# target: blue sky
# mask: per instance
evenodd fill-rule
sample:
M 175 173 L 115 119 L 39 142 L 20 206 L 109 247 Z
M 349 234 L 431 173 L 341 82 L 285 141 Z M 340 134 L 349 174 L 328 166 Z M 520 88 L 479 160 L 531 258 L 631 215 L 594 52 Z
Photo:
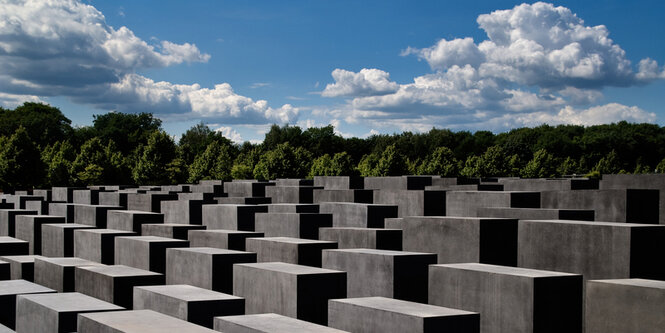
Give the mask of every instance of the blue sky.
M 151 112 L 164 121 L 163 128 L 176 137 L 201 120 L 235 140 L 260 140 L 271 124 L 288 122 L 303 127 L 333 124 L 343 136 L 428 130 L 433 127 L 467 130 L 505 131 L 516 127 L 566 123 L 589 125 L 623 120 L 665 124 L 665 38 L 664 3 L 660 1 L 561 1 L 554 3 L 525 3 L 509 1 L 446 2 L 442 1 L 194 1 L 54 1 L 0 1 L 0 43 L 0 105 L 12 107 L 25 101 L 43 101 L 60 108 L 76 125 L 90 125 L 94 115 L 114 110 L 125 112 Z

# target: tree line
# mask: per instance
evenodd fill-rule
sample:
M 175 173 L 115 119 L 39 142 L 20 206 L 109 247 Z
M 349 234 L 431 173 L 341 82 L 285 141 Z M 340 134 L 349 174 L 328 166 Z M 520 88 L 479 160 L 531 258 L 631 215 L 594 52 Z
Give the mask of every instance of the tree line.
M 537 177 L 554 177 L 570 175 L 598 176 L 613 173 L 665 173 L 665 128 L 654 124 L 634 124 L 625 122 L 587 127 L 574 125 L 540 126 L 533 128 L 520 128 L 497 134 L 487 131 L 455 131 L 434 128 L 426 133 L 405 132 L 391 135 L 374 135 L 367 138 L 345 138 L 335 133 L 333 125 L 303 129 L 297 126 L 272 126 L 261 144 L 244 143 L 236 144 L 202 123 L 195 125 L 184 133 L 177 142 L 162 129 L 160 120 L 149 113 L 129 114 L 114 112 L 95 116 L 91 126 L 74 127 L 58 108 L 39 103 L 26 103 L 13 109 L 0 108 L 0 186 L 6 190 L 58 186 L 79 186 L 109 184 L 165 184 L 192 183 L 204 179 L 251 179 L 302 178 L 323 175 L 391 176 L 404 174 L 479 177 L 502 176 Z

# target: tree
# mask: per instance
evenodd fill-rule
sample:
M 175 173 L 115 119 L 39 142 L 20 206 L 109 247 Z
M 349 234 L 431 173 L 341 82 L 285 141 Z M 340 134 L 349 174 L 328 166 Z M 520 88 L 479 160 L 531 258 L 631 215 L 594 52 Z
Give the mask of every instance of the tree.
M 522 171 L 521 174 L 522 177 L 531 178 L 540 178 L 551 177 L 555 176 L 556 170 L 556 163 L 553 155 L 548 153 L 545 149 L 541 149 L 534 153 L 533 157 L 527 164 Z
M 51 145 L 47 146 L 42 152 L 42 160 L 46 166 L 46 181 L 49 186 L 70 186 L 71 184 L 72 178 L 70 174 L 71 166 L 76 157 L 76 153 L 69 141 L 58 141 Z
M 481 156 L 472 155 L 467 158 L 465 162 L 464 167 L 460 172 L 462 176 L 469 177 L 479 177 L 483 176 L 482 165 L 483 162 Z
M 93 125 L 94 134 L 105 144 L 109 141 L 114 141 L 117 145 L 123 155 L 127 155 L 141 144 L 146 144 L 150 136 L 156 131 L 161 130 L 161 120 L 154 118 L 151 113 L 144 113 L 134 114 L 115 112 L 108 113 L 94 116 Z
M 94 137 L 83 144 L 79 153 L 71 164 L 69 172 L 72 184 L 81 185 L 122 184 L 131 183 L 130 171 L 130 167 L 125 159 L 119 151 L 115 143 L 111 139 L 105 146 L 99 137 Z
M 350 176 L 355 175 L 355 169 L 350 155 L 345 152 L 341 152 L 335 154 L 332 159 L 332 164 L 333 176 Z
M 663 158 L 658 164 L 656 167 L 656 173 L 665 173 L 665 158 Z
M 377 167 L 380 157 L 377 153 L 370 153 L 372 154 L 367 154 L 363 156 L 358 165 L 357 168 L 358 171 L 362 177 L 378 176 Z
M 276 148 L 267 152 L 261 156 L 253 171 L 254 178 L 261 180 L 270 180 L 280 178 L 294 178 L 298 176 L 299 168 L 296 161 L 296 154 L 294 150 L 288 142 L 277 144 Z
M 580 169 L 579 164 L 578 162 L 569 156 L 568 156 L 561 162 L 557 168 L 557 174 L 561 175 L 561 176 L 578 174 L 583 172 Z
M 168 170 L 170 164 L 176 157 L 176 147 L 174 141 L 167 133 L 158 130 L 153 132 L 148 139 L 147 144 L 142 150 L 139 155 L 140 156 L 134 169 L 132 175 L 134 180 L 137 184 L 146 185 L 171 184 L 171 175 Z
M 423 160 L 418 169 L 418 173 L 422 175 L 439 175 L 445 177 L 450 177 L 457 176 L 459 172 L 459 162 L 455 157 L 453 152 L 448 147 L 439 147 Z
M 19 126 L 11 137 L 5 140 L 0 149 L 0 184 L 4 190 L 11 191 L 15 189 L 23 188 L 27 189 L 44 184 L 45 172 L 45 165 L 42 161 L 40 152 L 35 144 L 30 138 L 25 127 Z
M 250 143 L 246 142 L 241 147 L 241 151 L 236 158 L 233 164 L 231 171 L 231 175 L 233 179 L 249 179 L 254 178 L 253 171 L 261 156 L 263 155 L 261 149 L 257 147 L 253 147 Z
M 233 164 L 233 160 L 229 152 L 229 146 L 225 144 L 221 144 L 216 141 L 212 141 L 206 148 L 204 152 L 196 157 L 189 170 L 188 182 L 196 182 L 202 179 L 215 179 L 228 181 L 232 178 L 231 173 Z
M 595 171 L 601 174 L 615 174 L 619 173 L 623 170 L 621 167 L 616 151 L 612 150 L 611 152 L 604 157 L 600 159 L 593 169 Z
M 317 158 L 313 161 L 308 177 L 321 176 L 334 176 L 334 170 L 332 164 L 332 159 L 329 154 L 325 154 Z
M 19 127 L 23 127 L 29 137 L 35 142 L 37 146 L 44 147 L 53 142 L 65 140 L 72 133 L 71 120 L 65 117 L 59 109 L 46 104 L 27 102 L 13 110 L 8 110 L 0 108 L 0 135 L 7 136 L 11 136 Z
M 375 172 L 379 176 L 397 176 L 402 175 L 408 173 L 407 165 L 407 161 L 405 157 L 399 152 L 397 150 L 394 144 L 387 147 L 383 152 L 376 166 L 377 171 Z

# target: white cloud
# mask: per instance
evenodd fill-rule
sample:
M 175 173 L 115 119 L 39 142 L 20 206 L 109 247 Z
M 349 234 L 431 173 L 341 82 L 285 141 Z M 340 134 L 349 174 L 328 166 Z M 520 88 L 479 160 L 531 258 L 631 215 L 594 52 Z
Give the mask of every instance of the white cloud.
M 399 89 L 399 84 L 390 81 L 389 74 L 384 71 L 376 69 L 364 69 L 357 73 L 341 69 L 336 69 L 332 72 L 332 76 L 336 82 L 332 84 L 328 84 L 321 95 L 325 97 L 358 96 L 379 95 L 392 93 Z
M 426 60 L 433 69 L 446 69 L 455 65 L 462 66 L 469 64 L 475 67 L 481 63 L 484 59 L 484 55 L 474 43 L 472 38 L 467 37 L 462 39 L 456 39 L 449 41 L 442 39 L 432 47 L 419 49 L 409 47 L 401 54 L 404 56 L 411 54 L 415 54 L 419 57 Z
M 235 130 L 231 127 L 227 126 L 220 126 L 220 127 L 215 130 L 215 131 L 220 133 L 225 137 L 235 143 L 240 143 L 244 142 L 244 141 L 241 135 Z
M 9 94 L 0 92 L 0 107 L 9 108 L 14 108 L 26 102 L 37 102 L 44 103 L 38 96 L 30 95 L 21 95 Z

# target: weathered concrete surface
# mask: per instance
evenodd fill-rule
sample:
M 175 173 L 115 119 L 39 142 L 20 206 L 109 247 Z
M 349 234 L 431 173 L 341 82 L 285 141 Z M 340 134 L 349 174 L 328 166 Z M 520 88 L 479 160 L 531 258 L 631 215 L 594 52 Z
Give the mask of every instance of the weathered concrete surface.
M 258 213 L 268 212 L 268 206 L 244 205 L 228 205 L 218 204 L 216 205 L 207 205 L 203 206 L 203 223 L 209 230 L 218 229 L 232 230 L 251 231 L 255 231 L 255 214 Z
M 227 182 L 223 184 L 225 193 L 228 193 L 229 197 L 265 197 L 265 188 L 269 186 L 275 186 L 275 183 L 268 182 L 264 182 L 253 180 L 245 180 L 243 181 L 235 180 L 231 182 Z
M 8 209 L 0 209 L 0 236 L 6 236 L 15 237 L 15 226 L 16 216 L 21 215 L 38 215 L 38 212 L 34 210 Z
M 461 264 L 432 265 L 429 269 L 429 304 L 476 312 L 480 313 L 480 331 L 484 333 L 501 332 L 583 332 L 583 281 L 581 275 L 483 264 L 468 263 Z
M 322 268 L 338 270 L 347 272 L 347 297 L 381 296 L 424 303 L 427 302 L 428 292 L 427 288 L 428 266 L 437 262 L 436 254 L 398 251 L 365 249 L 342 249 L 340 250 L 324 250 L 322 257 Z
M 345 176 L 313 176 L 313 182 L 314 186 L 321 186 L 328 190 L 336 190 L 359 189 L 364 189 L 364 181 L 363 177 Z
M 247 251 L 256 253 L 258 262 L 282 262 L 308 266 L 321 267 L 321 254 L 324 249 L 337 249 L 337 243 L 329 241 L 324 241 L 284 237 L 266 237 L 264 238 L 248 238 L 246 241 L 246 247 Z
M 246 302 L 246 314 L 267 313 L 275 313 L 324 325 L 327 324 L 328 299 L 346 298 L 346 276 L 345 272 L 277 262 L 272 263 L 240 264 L 234 266 L 234 295 L 244 297 Z M 320 288 L 325 284 L 326 288 Z
M 452 331 L 462 333 L 480 333 L 480 314 L 472 312 L 382 297 L 364 297 L 333 300 L 329 300 L 329 307 L 328 326 L 358 333 L 380 332 L 393 333 L 408 332 L 419 333 Z
M 50 215 L 56 216 L 60 216 L 65 217 L 66 223 L 74 223 L 74 208 L 76 204 L 72 203 L 61 203 L 55 202 L 53 203 L 49 203 L 49 209 Z
M 213 317 L 218 316 L 243 315 L 245 306 L 243 298 L 213 291 L 188 285 L 179 285 L 153 286 L 144 286 L 134 288 L 134 299 L 133 308 L 136 310 L 148 309 L 199 325 L 213 329 Z
M 158 273 L 121 265 L 105 266 L 79 266 L 75 268 L 75 291 L 130 309 L 131 309 L 133 304 L 133 289 L 135 286 L 156 285 L 164 285 L 164 275 Z
M 82 204 L 74 204 L 74 223 L 84 224 L 99 228 L 107 228 L 107 216 L 109 211 L 118 210 L 122 210 L 124 207 L 116 206 L 110 206 Z
M 595 220 L 595 213 L 593 210 L 571 209 L 558 209 L 536 208 L 513 208 L 490 207 L 486 208 L 478 208 L 478 216 L 486 217 L 522 219 L 537 220 L 570 220 L 593 221 Z
M 127 200 L 128 192 L 100 192 L 99 195 L 99 204 L 103 205 L 107 205 L 118 206 L 123 207 L 123 209 L 127 209 Z
M 335 227 L 331 228 L 319 228 L 319 240 L 331 241 L 338 242 L 338 249 L 363 248 L 389 250 L 394 250 L 398 251 L 402 250 L 402 229 L 368 228 Z
M 292 186 L 314 186 L 313 181 L 312 179 L 292 178 L 279 178 L 274 181 L 277 187 Z
M 64 223 L 58 223 L 56 224 L 44 224 L 42 227 L 41 243 L 42 255 L 48 257 L 70 257 L 74 256 L 74 230 L 87 229 L 95 228 L 86 224 Z
M 637 279 L 617 279 L 613 280 L 588 280 L 586 285 L 585 312 L 585 328 L 587 333 L 612 333 L 635 332 L 653 333 L 662 332 L 665 327 L 665 311 L 663 311 L 665 302 L 665 282 L 661 281 Z
M 161 224 L 142 224 L 142 230 L 141 235 L 146 236 L 153 236 L 186 240 L 188 239 L 188 232 L 192 230 L 205 230 L 207 227 L 200 225 L 189 224 L 167 223 Z
M 59 292 L 71 292 L 75 291 L 75 267 L 80 266 L 101 265 L 98 263 L 79 258 L 53 258 L 41 257 L 39 258 L 35 258 L 34 265 L 34 281 L 41 285 L 55 290 Z
M 244 315 L 235 316 L 215 317 L 214 330 L 229 333 L 290 333 L 294 332 L 307 333 L 342 333 L 347 332 L 315 324 L 309 322 L 288 317 L 273 313 L 266 313 L 262 314 Z
M 100 192 L 105 192 L 105 190 L 95 189 L 87 189 L 83 190 L 73 190 L 73 203 L 80 204 L 86 204 L 99 205 L 99 196 Z
M 244 205 L 264 205 L 272 203 L 272 199 L 268 197 L 216 197 L 215 200 L 217 204 L 223 204 Z
M 72 292 L 70 293 L 56 293 L 21 295 L 17 296 L 16 328 L 17 332 L 34 333 L 46 333 L 50 332 L 57 333 L 73 332 L 77 327 L 77 314 L 81 313 L 125 310 L 123 308 L 101 300 L 80 293 Z
M 341 202 L 364 203 L 374 203 L 373 194 L 374 190 L 354 189 L 316 189 L 313 193 L 313 203 L 330 202 Z
M 618 174 L 616 175 L 603 175 L 599 188 L 602 190 L 613 189 L 652 189 L 659 190 L 659 224 L 665 224 L 665 177 L 661 174 L 642 174 L 638 175 Z
M 373 198 L 373 202 L 377 204 L 394 205 L 398 206 L 398 217 L 413 216 L 442 216 L 446 215 L 446 191 L 441 191 L 427 190 L 423 191 L 419 190 L 383 190 L 379 191 L 374 191 Z
M 377 228 L 383 228 L 385 223 L 384 219 L 397 217 L 398 213 L 398 207 L 394 205 L 360 204 L 358 203 L 337 203 L 325 202 L 320 204 L 320 213 L 333 214 L 333 227 L 354 227 Z
M 157 213 L 161 213 L 161 202 L 168 200 L 177 200 L 178 198 L 177 194 L 155 193 L 128 193 L 127 200 L 127 210 L 135 210 L 151 212 Z
M 478 217 L 478 209 L 482 208 L 491 207 L 531 208 L 540 208 L 540 192 L 508 192 L 486 191 L 450 191 L 446 193 L 446 216 L 469 217 Z
M 277 203 L 273 204 L 268 204 L 268 213 L 319 213 L 319 205 L 315 204 L 304 204 L 282 203 Z
M 25 210 L 32 210 L 37 211 L 39 215 L 49 215 L 49 202 L 42 200 L 29 200 L 31 201 L 26 201 L 25 206 Z
M 255 231 L 264 233 L 265 237 L 287 237 L 309 239 L 318 239 L 319 233 L 319 228 L 328 227 L 332 227 L 333 221 L 332 214 L 306 213 L 263 213 L 255 215 Z
M 521 179 L 501 178 L 498 182 L 504 185 L 504 190 L 509 191 L 555 191 L 588 190 L 599 189 L 599 183 L 598 179 L 580 178 L 541 179 Z
M 36 258 L 43 258 L 42 256 L 36 255 L 20 255 L 16 256 L 6 256 L 0 257 L 0 260 L 10 263 L 11 277 L 12 280 L 22 279 L 30 282 L 34 281 L 34 263 Z
M 200 225 L 202 224 L 202 210 L 203 200 L 175 200 L 171 201 L 161 201 L 161 211 L 164 215 L 165 220 L 163 221 L 166 223 L 191 224 Z
M 216 291 L 227 293 L 233 293 L 233 265 L 240 263 L 253 263 L 257 262 L 257 258 L 256 253 L 223 249 L 219 249 L 206 247 L 194 247 L 190 248 L 175 248 L 167 249 L 166 254 L 166 284 L 187 284 Z
M 78 321 L 77 333 L 109 333 L 113 332 L 132 333 L 149 333 L 172 332 L 203 333 L 213 333 L 213 330 L 150 310 L 136 310 L 132 311 L 117 311 L 97 313 L 79 314 Z
M 84 187 L 53 187 L 52 190 L 52 198 L 54 202 L 62 202 L 73 203 L 73 194 L 74 190 L 87 189 Z
M 64 217 L 45 215 L 17 215 L 15 223 L 16 238 L 30 242 L 29 243 L 29 254 L 41 255 L 41 247 L 42 225 L 56 223 L 65 223 Z
M 131 231 L 140 234 L 142 230 L 142 224 L 164 223 L 164 214 L 141 211 L 127 210 L 113 210 L 107 212 L 107 228 L 117 230 Z
M 463 217 L 447 217 L 407 217 L 400 219 L 387 219 L 386 227 L 403 230 L 402 246 L 404 250 L 431 253 L 436 253 L 438 257 L 438 263 L 460 263 L 473 262 L 512 266 L 517 265 L 517 239 L 518 223 L 517 219 Z
M 653 263 L 655 256 L 665 253 L 665 225 L 647 225 L 623 223 L 553 220 L 545 221 L 520 220 L 518 226 L 518 266 L 522 267 L 584 274 L 584 279 L 619 279 L 632 277 L 665 280 L 665 265 Z
M 80 229 L 74 231 L 74 256 L 80 258 L 104 264 L 110 265 L 114 265 L 115 237 L 122 236 L 135 236 L 137 233 L 122 230 L 104 229 Z
M 115 238 L 115 264 L 128 266 L 160 273 L 165 273 L 166 259 L 166 249 L 171 248 L 189 247 L 189 242 L 185 240 L 180 240 L 169 238 L 150 236 L 120 236 Z
M 55 293 L 56 291 L 28 281 L 19 279 L 14 279 L 12 280 L 0 281 L 0 310 L 0 324 L 4 325 L 11 329 L 16 329 L 16 299 L 18 295 L 48 293 Z
M 394 176 L 389 177 L 364 177 L 364 189 L 390 190 L 422 190 L 427 186 L 432 185 L 432 178 L 438 178 L 438 176 Z
M 29 243 L 26 241 L 11 237 L 7 236 L 0 236 L 0 256 L 23 255 L 29 255 Z
M 191 247 L 208 247 L 244 251 L 246 250 L 245 241 L 248 238 L 264 237 L 264 233 L 246 231 L 228 230 L 218 229 L 216 230 L 190 230 L 188 233 L 188 238 Z
M 313 191 L 316 189 L 322 189 L 322 187 L 306 186 L 273 186 L 269 187 L 266 187 L 265 191 L 266 191 L 265 195 L 272 199 L 272 203 L 303 203 L 301 204 L 309 203 L 313 203 Z

